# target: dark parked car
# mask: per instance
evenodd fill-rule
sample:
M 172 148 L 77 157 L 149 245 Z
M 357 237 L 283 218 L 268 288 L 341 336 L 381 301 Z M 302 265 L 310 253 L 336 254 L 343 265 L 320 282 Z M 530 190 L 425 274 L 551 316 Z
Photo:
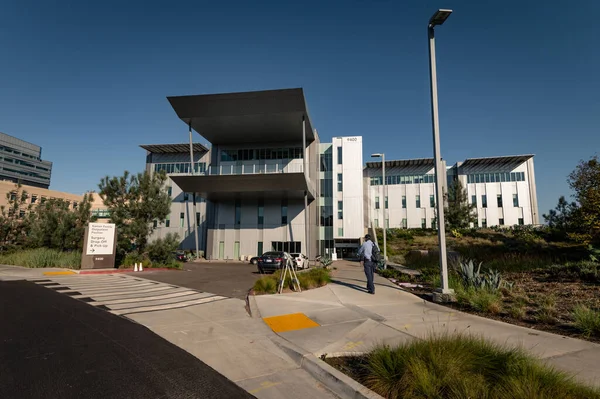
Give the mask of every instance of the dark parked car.
M 293 261 L 291 255 L 285 252 L 277 251 L 273 251 L 264 253 L 258 260 L 258 270 L 260 273 L 275 272 L 275 271 L 283 268 L 287 264 L 292 267 Z

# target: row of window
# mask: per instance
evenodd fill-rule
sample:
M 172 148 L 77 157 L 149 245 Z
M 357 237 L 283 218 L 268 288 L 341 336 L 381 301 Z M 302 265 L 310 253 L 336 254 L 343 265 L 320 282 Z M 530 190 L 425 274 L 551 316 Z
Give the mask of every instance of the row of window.
M 191 168 L 189 162 L 183 162 L 181 163 L 162 163 L 154 164 L 154 171 L 156 172 L 163 171 L 168 174 L 173 173 L 190 173 Z M 206 163 L 202 162 L 198 162 L 194 164 L 194 173 L 202 173 L 206 171 Z
M 27 194 L 27 199 L 29 199 L 29 203 L 31 204 L 44 203 L 48 200 L 48 198 L 44 196 L 39 196 L 36 194 L 30 194 L 32 195 Z M 16 200 L 17 192 L 13 191 L 11 192 L 10 193 L 10 198 L 11 202 Z M 57 198 L 52 198 L 55 199 L 65 201 L 68 206 L 70 207 L 71 205 L 71 201 Z M 73 201 L 72 203 L 73 209 L 77 209 L 78 205 L 78 201 Z
M 410 184 L 429 183 L 435 183 L 435 174 L 427 174 L 425 175 L 396 175 L 386 176 L 386 185 Z M 383 179 L 383 176 L 370 177 L 370 185 L 375 186 L 382 185 Z
M 487 208 L 487 195 L 483 194 L 485 195 L 481 195 L 481 207 L 483 208 Z M 501 194 L 497 194 L 497 207 L 502 208 L 503 206 L 503 198 Z M 519 207 L 519 199 L 518 194 L 513 194 L 513 207 Z M 471 203 L 476 206 L 478 206 L 477 200 L 477 196 L 472 194 L 471 199 Z
M 14 149 L 10 147 L 4 146 L 0 146 L 0 151 L 7 152 L 5 153 L 10 153 L 14 154 L 40 161 L 41 160 L 39 157 L 31 155 L 26 153 L 21 153 L 23 152 Z
M 500 172 L 498 173 L 490 173 L 468 174 L 467 177 L 467 183 L 479 183 L 502 182 L 508 182 L 525 181 L 525 172 Z
M 4 160 L 6 162 L 25 166 L 49 172 L 51 170 L 50 169 L 32 164 L 28 162 L 16 159 L 9 158 L 3 157 L 5 158 L 0 157 L 0 160 Z
M 421 208 L 421 199 L 420 195 L 416 195 L 415 198 L 415 207 L 417 208 Z M 430 198 L 430 202 L 429 206 L 432 208 L 435 208 L 435 197 L 434 195 L 430 195 L 429 200 Z M 378 197 L 375 197 L 375 209 L 380 209 L 380 197 L 376 196 Z M 406 196 L 402 196 L 402 208 L 406 210 L 407 204 Z M 385 209 L 388 209 L 389 205 L 388 198 L 386 195 L 384 203 Z
M 401 228 L 408 229 L 407 223 L 407 219 L 403 217 L 401 224 Z M 487 219 L 483 218 L 482 217 L 480 227 L 487 228 Z M 431 228 L 436 230 L 436 219 L 432 217 L 431 222 Z M 426 229 L 426 219 L 422 217 L 421 222 L 421 228 Z M 376 228 L 381 227 L 379 223 L 379 219 L 374 219 L 374 224 Z M 524 225 L 524 218 L 518 218 L 518 225 Z M 505 223 L 504 218 L 499 218 L 499 225 L 503 226 Z M 385 219 L 385 224 L 386 228 L 389 228 L 389 219 Z
M 294 147 L 292 148 L 273 148 L 251 149 L 230 149 L 221 151 L 221 161 L 228 162 L 234 161 L 257 160 L 273 160 L 296 159 L 303 159 L 303 152 L 302 147 Z
M 32 172 L 29 172 L 21 170 L 16 170 L 5 166 L 0 168 L 0 169 L 13 173 L 25 176 L 38 178 L 44 180 L 49 181 L 49 177 L 40 175 L 36 173 Z

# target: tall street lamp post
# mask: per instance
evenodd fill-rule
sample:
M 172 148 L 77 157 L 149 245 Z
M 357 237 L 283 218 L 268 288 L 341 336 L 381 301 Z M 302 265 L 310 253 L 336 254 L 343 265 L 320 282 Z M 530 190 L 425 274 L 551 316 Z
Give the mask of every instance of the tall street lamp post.
M 446 250 L 445 231 L 443 187 L 444 172 L 440 150 L 439 123 L 438 108 L 437 82 L 436 69 L 434 28 L 438 25 L 442 25 L 452 12 L 452 10 L 440 9 L 433 14 L 428 23 L 429 52 L 430 68 L 432 118 L 434 150 L 434 164 L 436 179 L 436 201 L 438 218 L 439 258 L 441 277 L 441 288 L 437 290 L 443 294 L 451 294 L 454 292 L 449 288 L 448 281 L 447 254 Z
M 387 255 L 386 234 L 387 227 L 386 224 L 386 203 L 387 193 L 386 189 L 387 185 L 386 186 L 385 163 L 385 153 L 376 153 L 371 155 L 371 157 L 378 158 L 382 158 L 382 173 L 383 195 L 383 249 L 384 265 L 384 269 L 387 269 Z

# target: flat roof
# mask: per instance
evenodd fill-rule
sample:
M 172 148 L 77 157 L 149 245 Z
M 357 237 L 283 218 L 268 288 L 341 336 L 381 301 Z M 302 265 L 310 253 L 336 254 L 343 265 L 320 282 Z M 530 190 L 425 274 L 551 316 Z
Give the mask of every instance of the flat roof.
M 190 123 L 193 129 L 211 143 L 216 145 L 225 144 L 284 142 L 290 141 L 302 142 L 302 116 L 306 115 L 306 133 L 307 143 L 314 141 L 315 137 L 308 112 L 302 87 L 289 89 L 201 95 L 171 96 L 167 98 L 177 115 L 186 125 Z
M 140 145 L 140 147 L 152 153 L 189 153 L 189 144 L 150 144 L 146 145 Z M 194 153 L 208 152 L 208 148 L 203 145 L 199 143 L 193 143 L 193 149 Z
M 415 166 L 434 166 L 434 158 L 420 158 L 418 159 L 398 160 L 394 160 L 386 161 L 385 164 L 386 168 L 398 167 Z M 382 168 L 382 161 L 379 162 L 367 162 L 366 164 L 367 168 Z
M 459 167 L 491 166 L 504 166 L 516 164 L 520 164 L 534 157 L 534 154 L 528 154 L 524 155 L 506 156 L 493 157 L 473 158 L 469 158 L 464 161 Z

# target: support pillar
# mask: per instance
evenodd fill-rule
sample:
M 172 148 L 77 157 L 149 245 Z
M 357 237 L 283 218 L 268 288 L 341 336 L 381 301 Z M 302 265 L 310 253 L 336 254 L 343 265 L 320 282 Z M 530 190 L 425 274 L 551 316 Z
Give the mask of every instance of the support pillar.
M 196 193 L 194 192 L 192 193 L 193 199 L 193 216 L 194 224 L 193 222 L 194 229 L 195 243 L 196 255 L 196 259 L 199 259 L 199 252 L 198 229 L 198 225 L 196 205 Z M 191 167 L 190 171 L 192 175 L 195 173 L 194 166 L 193 142 L 192 137 L 192 131 L 191 118 L 188 123 L 189 131 L 189 135 L 190 157 L 190 167 Z
M 304 204 L 305 226 L 305 254 L 310 262 L 310 228 L 309 224 L 310 218 L 309 219 L 308 200 L 308 194 L 306 190 L 304 193 Z M 302 117 L 303 153 L 303 170 L 305 179 L 307 184 L 309 179 L 308 170 L 307 156 L 306 139 L 306 125 L 305 114 Z

